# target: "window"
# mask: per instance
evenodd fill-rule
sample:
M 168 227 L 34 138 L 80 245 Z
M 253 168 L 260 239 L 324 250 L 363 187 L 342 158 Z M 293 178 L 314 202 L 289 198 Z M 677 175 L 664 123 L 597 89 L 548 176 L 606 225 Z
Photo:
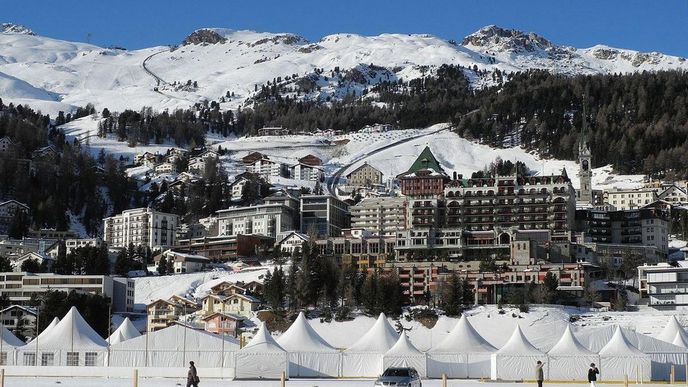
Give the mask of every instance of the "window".
M 86 352 L 85 355 L 85 366 L 96 366 L 97 357 L 97 353 L 95 352 Z
M 23 361 L 23 365 L 28 366 L 35 366 L 36 364 L 36 354 L 34 353 L 24 353 Z
M 54 364 L 54 353 L 42 353 L 41 356 L 41 366 L 53 366 Z
M 67 352 L 66 363 L 67 366 L 78 366 L 79 364 L 79 353 L 77 352 Z

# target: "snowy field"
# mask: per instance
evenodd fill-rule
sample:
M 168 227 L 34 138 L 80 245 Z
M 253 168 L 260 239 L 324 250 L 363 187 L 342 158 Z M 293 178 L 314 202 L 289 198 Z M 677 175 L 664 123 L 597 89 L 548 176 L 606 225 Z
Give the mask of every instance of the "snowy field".
M 89 386 L 118 387 L 128 387 L 133 385 L 132 380 L 125 379 L 85 378 L 63 378 L 39 377 L 28 377 L 18 378 L 10 377 L 5 379 L 7 387 L 43 387 L 59 385 L 84 387 Z M 343 387 L 372 387 L 375 382 L 371 379 L 342 379 L 338 380 L 326 379 L 303 379 L 286 381 L 286 386 L 293 387 L 328 387 L 332 386 Z M 276 387 L 280 386 L 280 381 L 258 381 L 218 379 L 204 379 L 200 374 L 201 380 L 200 386 L 217 387 Z M 452 387 L 466 386 L 485 387 L 521 387 L 525 385 L 536 385 L 534 383 L 488 382 L 483 382 L 475 380 L 449 380 L 447 386 Z M 139 379 L 138 387 L 186 386 L 186 381 L 182 379 L 162 378 Z M 588 386 L 587 383 L 544 383 L 548 387 L 564 387 L 573 385 Z M 441 380 L 423 380 L 423 387 L 441 387 Z M 657 386 L 664 386 L 668 384 L 650 384 L 646 383 L 642 386 L 652 387 Z M 605 384 L 605 386 L 622 386 L 622 384 Z M 631 380 L 628 385 L 635 385 Z

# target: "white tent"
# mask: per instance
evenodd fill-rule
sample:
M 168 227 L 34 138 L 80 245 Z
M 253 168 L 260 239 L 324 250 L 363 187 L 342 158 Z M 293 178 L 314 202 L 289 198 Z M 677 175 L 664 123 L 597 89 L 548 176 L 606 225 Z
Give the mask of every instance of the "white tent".
M 239 350 L 239 345 L 237 340 L 230 336 L 226 336 L 223 341 L 222 336 L 178 324 L 166 328 L 111 345 L 108 366 L 131 367 L 187 367 L 189 361 L 194 361 L 198 367 L 207 368 L 232 367 L 235 352 Z
M 672 364 L 675 366 L 676 378 L 680 380 L 685 377 L 685 366 L 688 354 L 686 348 L 627 329 L 623 328 L 619 328 L 624 337 L 628 343 L 650 357 L 651 363 L 651 380 L 669 380 L 669 376 Z M 614 325 L 601 328 L 593 329 L 583 331 L 578 337 L 581 343 L 594 352 L 599 352 L 613 337 L 617 329 Z M 635 378 L 635 373 L 628 378 Z M 604 371 L 600 369 L 601 373 Z
M 534 370 L 537 360 L 545 361 L 546 355 L 531 344 L 526 338 L 518 325 L 517 325 L 512 335 L 502 348 L 492 355 L 491 370 L 491 378 L 494 380 L 521 380 L 534 378 Z
M 620 327 L 617 326 L 612 337 L 607 344 L 599 351 L 600 359 L 600 379 L 608 381 L 618 381 L 623 380 L 625 375 L 630 379 L 650 381 L 651 363 L 650 356 L 642 352 L 628 341 L 622 332 Z
M 320 336 L 316 332 L 311 326 L 302 311 L 288 330 L 277 339 L 277 343 L 289 353 L 289 373 L 290 377 L 336 377 L 340 376 L 341 353 L 336 349 L 330 345 Z
M 661 333 L 657 337 L 657 339 L 667 342 L 672 343 L 676 337 L 677 333 L 680 333 L 684 338 L 684 340 L 688 338 L 684 329 L 680 324 L 675 316 L 671 316 L 668 323 L 663 329 Z
M 450 378 L 485 378 L 490 377 L 491 363 L 491 354 L 498 350 L 484 339 L 472 326 L 464 314 L 459 321 L 446 338 L 428 352 L 428 376 L 432 378 L 438 378 L 445 374 Z
M 16 365 L 16 348 L 26 344 L 18 338 L 11 332 L 6 328 L 2 327 L 0 339 L 0 359 L 4 365 Z
M 396 343 L 384 354 L 383 361 L 383 369 L 386 369 L 390 367 L 412 367 L 423 377 L 427 377 L 426 355 L 417 349 L 409 340 L 405 333 L 402 333 Z
M 683 332 L 676 332 L 676 335 L 672 343 L 673 344 L 680 347 L 687 348 L 688 348 L 688 338 L 687 338 L 685 333 Z
M 107 342 L 84 320 L 75 307 L 72 307 L 62 320 L 53 327 L 45 330 L 35 339 L 18 350 L 18 364 L 23 365 L 37 365 L 50 366 L 54 365 L 81 366 L 103 366 L 107 351 Z M 38 353 L 38 362 L 35 360 Z
M 599 356 L 586 348 L 576 339 L 571 330 L 570 326 L 567 326 L 563 334 L 559 340 L 550 350 L 547 354 L 548 358 L 546 366 L 547 374 L 547 379 L 559 381 L 575 381 L 586 380 L 587 376 L 587 370 L 591 363 L 600 364 Z
M 48 331 L 56 326 L 60 321 L 61 320 L 57 317 L 54 317 L 50 324 L 46 327 L 42 333 L 48 332 Z
M 235 378 L 240 379 L 279 379 L 283 371 L 288 375 L 288 354 L 271 336 L 266 327 L 265 323 L 262 323 L 257 333 L 245 347 L 235 353 Z
M 135 327 L 127 316 L 122 322 L 118 328 L 110 335 L 106 341 L 111 345 L 117 344 L 117 343 L 138 337 L 142 334 Z
M 365 334 L 349 348 L 343 352 L 342 361 L 342 376 L 347 377 L 375 377 L 383 372 L 383 356 L 396 342 L 399 336 L 395 330 L 389 324 L 385 315 L 381 313 L 377 320 L 367 333 Z

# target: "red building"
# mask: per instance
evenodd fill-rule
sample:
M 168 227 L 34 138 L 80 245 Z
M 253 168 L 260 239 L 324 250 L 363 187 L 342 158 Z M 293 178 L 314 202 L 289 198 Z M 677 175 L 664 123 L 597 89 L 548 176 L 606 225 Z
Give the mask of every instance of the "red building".
M 449 177 L 442 168 L 428 146 L 424 149 L 412 165 L 409 170 L 397 176 L 401 183 L 401 191 L 403 195 L 414 197 L 435 197 L 443 194 L 445 182 L 449 181 Z

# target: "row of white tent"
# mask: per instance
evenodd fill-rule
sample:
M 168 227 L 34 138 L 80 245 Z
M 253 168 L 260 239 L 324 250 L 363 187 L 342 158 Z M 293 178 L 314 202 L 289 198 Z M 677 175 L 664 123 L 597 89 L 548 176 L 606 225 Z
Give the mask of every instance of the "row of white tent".
M 72 308 L 61 321 L 56 320 L 34 340 L 25 345 L 5 329 L 0 342 L 0 352 L 6 353 L 6 365 L 139 367 L 185 367 L 190 359 L 203 368 L 232 368 L 236 378 L 279 378 L 282 372 L 291 377 L 375 377 L 391 366 L 414 366 L 423 377 L 437 378 L 445 374 L 450 378 L 489 378 L 503 380 L 526 380 L 534 378 L 534 365 L 539 360 L 545 362 L 545 377 L 550 380 L 584 380 L 590 362 L 600 366 L 602 380 L 623 380 L 625 375 L 632 380 L 667 380 L 672 364 L 677 372 L 677 380 L 684 378 L 685 365 L 688 361 L 688 336 L 674 317 L 657 339 L 618 327 L 582 331 L 577 337 L 568 326 L 554 347 L 545 352 L 531 344 L 518 325 L 505 345 L 498 349 L 486 340 L 475 330 L 466 317 L 462 317 L 449 334 L 437 345 L 426 352 L 419 351 L 404 334 L 398 335 L 382 313 L 367 333 L 345 350 L 336 349 L 319 336 L 302 313 L 287 331 L 275 340 L 263 324 L 247 345 L 241 348 L 236 338 L 221 336 L 179 325 L 141 335 L 127 318 L 106 341 L 90 327 L 76 309 Z

